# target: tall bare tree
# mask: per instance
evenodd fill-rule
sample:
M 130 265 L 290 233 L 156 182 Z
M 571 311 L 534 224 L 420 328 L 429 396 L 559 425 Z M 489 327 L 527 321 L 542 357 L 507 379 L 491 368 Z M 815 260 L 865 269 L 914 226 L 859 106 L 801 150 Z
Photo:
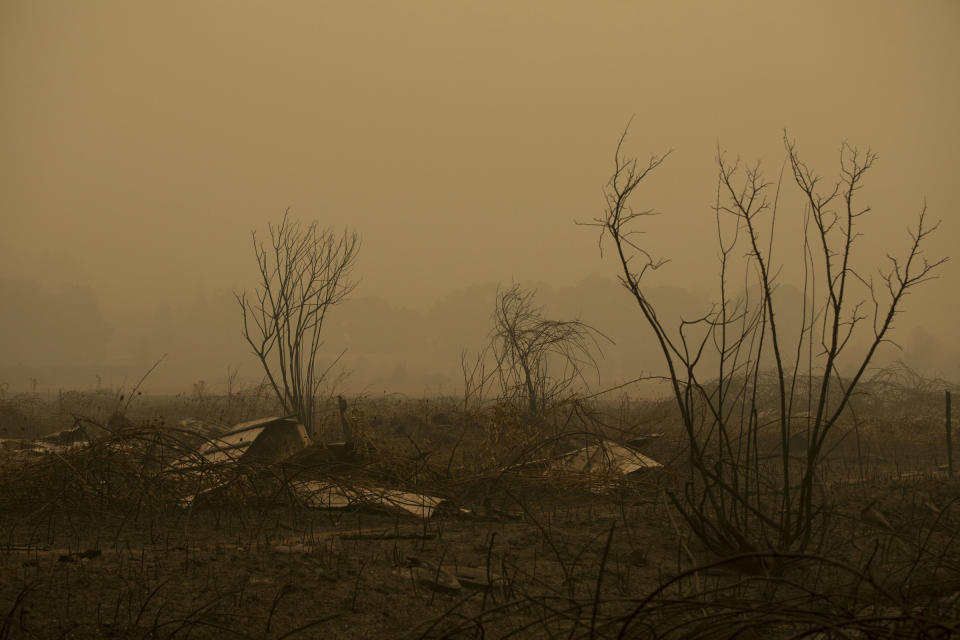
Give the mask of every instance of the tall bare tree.
M 255 229 L 251 235 L 261 280 L 252 294 L 234 293 L 242 311 L 244 337 L 259 360 L 285 412 L 296 415 L 312 435 L 315 400 L 320 386 L 339 357 L 325 368 L 317 368 L 323 324 L 330 309 L 351 293 L 357 284 L 351 277 L 361 241 L 356 231 L 337 232 L 331 228 L 321 228 L 316 221 L 306 224 L 290 219 L 288 209 L 278 225 L 268 224 L 268 241 L 259 240 Z
M 805 550 L 814 538 L 814 523 L 824 513 L 815 496 L 815 479 L 827 436 L 837 425 L 875 353 L 888 337 L 907 292 L 933 277 L 946 258 L 929 260 L 922 249 L 938 225 L 930 223 L 924 203 L 901 258 L 889 253 L 886 266 L 857 265 L 852 248 L 860 235 L 858 224 L 871 209 L 857 204 L 857 195 L 877 155 L 841 145 L 839 178 L 829 186 L 800 159 L 796 144 L 784 134 L 785 163 L 802 199 L 804 228 L 798 243 L 803 263 L 803 310 L 798 335 L 787 336 L 774 293 L 781 266 L 774 257 L 775 222 L 782 183 L 766 181 L 759 164 L 745 167 L 717 152 L 718 174 L 714 220 L 719 248 L 719 300 L 701 318 L 677 319 L 676 331 L 658 314 L 647 292 L 645 277 L 667 262 L 654 256 L 640 239 L 639 224 L 654 211 L 633 209 L 632 201 L 643 181 L 664 162 L 668 154 L 654 155 L 645 162 L 623 155 L 626 129 L 616 147 L 614 171 L 606 189 L 606 211 L 594 223 L 612 240 L 621 270 L 621 281 L 636 302 L 661 351 L 689 445 L 694 482 L 672 499 L 697 536 L 720 554 L 751 552 L 772 547 L 780 551 Z M 761 463 L 760 434 L 769 425 L 779 434 L 779 467 L 769 470 Z M 743 256 L 744 295 L 732 296 L 730 282 L 738 256 Z M 763 397 L 773 387 L 773 403 Z M 772 503 L 769 487 L 777 488 Z

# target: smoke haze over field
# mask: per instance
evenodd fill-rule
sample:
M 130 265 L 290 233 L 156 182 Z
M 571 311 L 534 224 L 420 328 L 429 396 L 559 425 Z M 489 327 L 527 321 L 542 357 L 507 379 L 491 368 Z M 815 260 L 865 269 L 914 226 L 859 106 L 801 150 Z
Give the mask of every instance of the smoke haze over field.
M 440 2 L 169 2 L 0 0 L 0 319 L 0 382 L 14 387 L 94 384 L 97 372 L 110 384 L 133 383 L 163 352 L 170 355 L 151 380 L 159 387 L 186 389 L 197 379 L 221 383 L 229 365 L 254 378 L 259 371 L 240 338 L 240 312 L 231 293 L 257 282 L 249 233 L 279 219 L 288 206 L 295 217 L 360 232 L 359 288 L 330 318 L 326 355 L 348 349 L 349 385 L 373 392 L 450 390 L 458 381 L 461 348 L 476 349 L 487 333 L 497 283 L 540 283 L 540 301 L 559 317 L 578 315 L 618 341 L 607 352 L 604 381 L 624 380 L 657 369 L 649 334 L 616 282 L 617 264 L 597 249 L 598 230 L 573 224 L 599 216 L 618 136 L 633 116 L 627 151 L 640 156 L 675 149 L 641 192 L 642 205 L 660 210 L 643 239 L 671 262 L 651 277 L 670 309 L 705 310 L 718 269 L 714 220 L 717 145 L 748 162 L 762 159 L 768 179 L 777 180 L 783 160 L 783 129 L 797 141 L 801 155 L 828 182 L 836 180 L 841 140 L 881 154 L 859 197 L 871 209 L 855 254 L 865 264 L 880 265 L 886 253 L 902 254 L 925 197 L 931 218 L 944 222 L 925 250 L 932 259 L 953 253 L 958 235 L 957 150 L 960 146 L 960 4 L 952 1 L 813 2 L 800 5 L 764 2 Z M 907 299 L 893 337 L 905 350 L 884 352 L 932 375 L 960 378 L 960 339 L 953 310 L 960 270 L 955 259 Z M 799 286 L 796 233 L 804 209 L 795 187 L 785 181 L 779 215 L 783 287 Z

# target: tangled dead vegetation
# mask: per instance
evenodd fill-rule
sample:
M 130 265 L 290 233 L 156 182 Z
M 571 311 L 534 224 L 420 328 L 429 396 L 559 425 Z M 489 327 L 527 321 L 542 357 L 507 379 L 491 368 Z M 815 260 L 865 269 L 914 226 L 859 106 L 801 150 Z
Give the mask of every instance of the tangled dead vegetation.
M 689 478 L 681 428 L 657 403 L 571 405 L 544 428 L 532 426 L 518 440 L 492 440 L 497 427 L 522 419 L 497 406 L 470 412 L 436 399 L 393 403 L 358 402 L 350 415 L 356 442 L 273 448 L 239 446 L 238 433 L 253 434 L 270 420 L 229 429 L 201 420 L 170 428 L 133 418 L 112 432 L 87 423 L 90 440 L 28 455 L 6 453 L 0 466 L 0 564 L 5 637 L 105 637 L 356 637 L 452 638 L 469 637 L 674 637 L 945 638 L 958 632 L 960 486 L 937 473 L 933 450 L 913 460 L 881 421 L 883 414 L 860 413 L 860 445 L 876 453 L 870 465 L 838 461 L 821 489 L 827 506 L 814 550 L 804 554 L 754 553 L 720 557 L 700 542 L 663 492 Z M 622 449 L 661 465 L 622 473 L 615 464 Z M 857 451 L 845 440 L 837 453 Z

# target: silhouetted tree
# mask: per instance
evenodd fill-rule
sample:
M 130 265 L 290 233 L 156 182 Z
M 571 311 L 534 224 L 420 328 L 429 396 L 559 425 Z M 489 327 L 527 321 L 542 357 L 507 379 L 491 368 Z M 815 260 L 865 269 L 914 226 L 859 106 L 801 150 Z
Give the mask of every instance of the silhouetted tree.
M 354 231 L 336 232 L 329 228 L 321 229 L 315 221 L 306 225 L 290 220 L 288 210 L 278 226 L 268 225 L 269 241 L 265 244 L 252 231 L 252 239 L 260 275 L 260 281 L 251 299 L 246 292 L 234 294 L 242 310 L 244 337 L 263 366 L 266 375 L 285 411 L 297 415 L 309 432 L 313 432 L 314 403 L 319 388 L 333 365 L 319 370 L 317 362 L 323 324 L 330 308 L 343 300 L 357 285 L 349 278 L 360 247 L 359 235 Z
M 694 479 L 673 501 L 697 536 L 718 554 L 749 553 L 770 545 L 780 551 L 807 549 L 814 535 L 814 522 L 823 511 L 815 498 L 815 478 L 826 438 L 846 410 L 854 390 L 881 344 L 885 341 L 907 293 L 930 278 L 945 259 L 927 260 L 922 247 L 938 225 L 929 223 L 924 202 L 902 258 L 889 254 L 886 266 L 878 269 L 855 264 L 853 246 L 860 234 L 856 225 L 871 209 L 856 204 L 856 196 L 878 155 L 870 151 L 863 152 L 843 143 L 840 152 L 840 177 L 828 186 L 801 160 L 795 143 L 784 134 L 786 163 L 804 204 L 803 231 L 799 240 L 803 263 L 803 299 L 797 335 L 788 336 L 775 292 L 780 265 L 774 260 L 774 224 L 781 184 L 765 181 L 759 164 L 745 167 L 717 152 L 718 178 L 714 220 L 719 248 L 718 282 L 721 299 L 703 317 L 677 321 L 677 332 L 667 328 L 672 321 L 657 314 L 644 278 L 664 264 L 641 239 L 637 225 L 655 211 L 634 209 L 630 203 L 644 179 L 664 162 L 668 154 L 653 155 L 645 162 L 622 155 L 627 129 L 616 147 L 614 172 L 606 187 L 606 211 L 594 223 L 613 241 L 621 271 L 621 281 L 638 306 L 660 349 L 686 434 Z M 778 433 L 780 467 L 770 476 L 761 464 L 760 433 L 768 425 Z M 739 256 L 744 256 L 745 294 L 736 298 L 729 293 L 733 267 Z M 867 345 L 857 354 L 849 353 L 855 331 L 863 326 Z M 768 487 L 776 487 L 776 501 L 770 503 Z

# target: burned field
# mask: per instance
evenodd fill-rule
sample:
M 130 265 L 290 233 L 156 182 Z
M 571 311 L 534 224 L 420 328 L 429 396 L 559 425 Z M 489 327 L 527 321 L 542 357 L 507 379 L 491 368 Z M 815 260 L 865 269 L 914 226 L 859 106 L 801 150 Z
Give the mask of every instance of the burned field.
M 467 410 L 455 400 L 357 399 L 343 412 L 331 401 L 317 434 L 309 435 L 295 419 L 256 419 L 223 425 L 225 398 L 211 398 L 201 411 L 183 400 L 138 400 L 124 420 L 77 419 L 73 428 L 45 439 L 4 440 L 0 502 L 0 637 L 52 638 L 519 637 L 949 637 L 960 632 L 960 484 L 946 476 L 941 395 L 919 391 L 898 398 L 858 397 L 857 423 L 843 424 L 822 465 L 812 540 L 801 552 L 764 547 L 725 553 L 698 532 L 676 501 L 691 484 L 689 453 L 673 405 L 657 401 L 568 402 L 538 424 L 524 423 L 523 414 L 495 405 Z M 771 449 L 769 477 L 776 478 L 779 453 Z M 201 418 L 185 421 L 177 417 L 192 411 Z M 768 503 L 775 509 L 777 492 L 773 484 Z

